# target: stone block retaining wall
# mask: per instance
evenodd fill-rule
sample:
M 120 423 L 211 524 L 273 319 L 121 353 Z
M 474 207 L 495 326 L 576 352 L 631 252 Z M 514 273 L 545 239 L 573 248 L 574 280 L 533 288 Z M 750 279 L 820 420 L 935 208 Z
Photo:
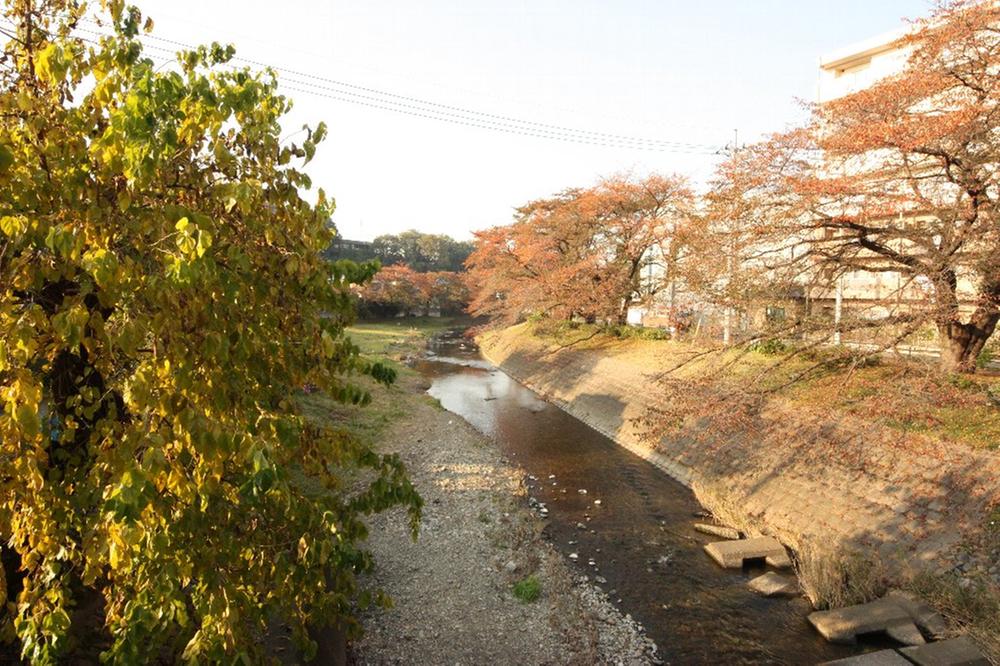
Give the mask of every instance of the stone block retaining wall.
M 654 443 L 641 421 L 665 397 L 652 380 L 658 366 L 655 342 L 642 347 L 560 348 L 528 335 L 522 326 L 484 335 L 480 340 L 484 355 L 508 374 L 625 447 L 648 460 L 685 485 L 724 489 L 726 502 L 738 504 L 750 519 L 790 545 L 840 546 L 879 555 L 891 573 L 904 574 L 917 570 L 952 571 L 962 574 L 987 574 L 1000 582 L 1000 553 L 984 552 L 980 545 L 988 514 L 1000 504 L 1000 458 L 999 454 L 890 429 L 846 416 L 805 414 L 786 405 L 772 403 L 760 414 L 759 429 L 719 441 L 683 432 Z

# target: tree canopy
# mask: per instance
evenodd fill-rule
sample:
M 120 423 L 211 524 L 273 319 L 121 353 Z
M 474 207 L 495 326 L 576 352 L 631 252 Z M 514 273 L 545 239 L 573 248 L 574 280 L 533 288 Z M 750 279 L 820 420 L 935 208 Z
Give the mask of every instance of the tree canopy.
M 465 273 L 445 271 L 417 272 L 402 264 L 384 266 L 365 287 L 359 290 L 362 314 L 378 316 L 393 316 L 411 313 L 429 313 L 435 309 L 444 314 L 457 314 L 464 311 L 470 299 L 469 290 Z
M 447 235 L 423 233 L 415 230 L 409 230 L 396 235 L 388 234 L 377 237 L 373 242 L 373 258 L 380 260 L 383 265 L 405 264 L 413 270 L 421 273 L 439 271 L 459 272 L 463 270 L 465 261 L 472 250 L 472 243 L 467 241 L 457 241 Z
M 630 303 L 651 296 L 671 280 L 683 243 L 679 230 L 693 206 L 693 195 L 682 177 L 653 175 L 641 180 L 617 175 L 588 188 L 567 190 L 550 198 L 534 201 L 517 209 L 514 223 L 477 233 L 475 250 L 467 261 L 475 291 L 471 312 L 512 322 L 531 314 L 623 323 Z
M 366 380 L 391 381 L 391 370 L 361 357 L 343 331 L 352 318 L 350 287 L 371 278 L 376 266 L 322 260 L 333 202 L 320 190 L 313 206 L 300 193 L 312 185 L 302 169 L 326 134 L 323 125 L 309 129 L 302 144 L 282 143 L 280 122 L 292 102 L 277 93 L 275 75 L 230 66 L 233 49 L 215 44 L 177 54 L 176 67 L 158 68 L 143 53 L 138 34 L 152 25 L 120 0 L 105 0 L 100 18 L 114 34 L 94 42 L 75 37 L 72 29 L 85 11 L 83 4 L 64 0 L 12 0 L 3 13 L 16 26 L 4 45 L 0 82 L 0 535 L 7 579 L 0 581 L 3 631 L 33 663 L 53 663 L 74 646 L 85 600 L 97 596 L 106 659 L 135 664 L 156 657 L 217 662 L 261 658 L 261 636 L 273 622 L 289 624 L 308 651 L 307 627 L 339 622 L 350 629 L 352 608 L 371 600 L 354 579 L 372 563 L 356 543 L 366 535 L 363 514 L 403 503 L 416 520 L 420 503 L 398 459 L 379 455 L 345 434 L 304 420 L 293 393 L 308 382 L 346 403 L 367 403 Z

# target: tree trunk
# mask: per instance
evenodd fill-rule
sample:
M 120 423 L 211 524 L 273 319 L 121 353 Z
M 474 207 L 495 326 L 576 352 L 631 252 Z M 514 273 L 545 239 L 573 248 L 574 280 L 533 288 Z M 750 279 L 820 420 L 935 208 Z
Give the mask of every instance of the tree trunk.
M 937 325 L 941 336 L 940 371 L 948 373 L 975 373 L 978 356 L 993 333 L 1000 318 L 1000 313 L 986 313 L 981 311 L 976 313 L 968 324 L 955 321 Z
M 629 303 L 625 302 L 619 309 L 616 318 L 616 325 L 620 326 L 624 326 L 628 324 L 628 315 Z
M 980 288 L 979 303 L 966 324 L 959 319 L 958 282 L 956 272 L 952 269 L 943 270 L 935 281 L 935 290 L 939 308 L 937 326 L 941 340 L 939 369 L 946 373 L 975 373 L 979 354 L 994 332 L 1000 319 L 1000 281 L 993 275 Z

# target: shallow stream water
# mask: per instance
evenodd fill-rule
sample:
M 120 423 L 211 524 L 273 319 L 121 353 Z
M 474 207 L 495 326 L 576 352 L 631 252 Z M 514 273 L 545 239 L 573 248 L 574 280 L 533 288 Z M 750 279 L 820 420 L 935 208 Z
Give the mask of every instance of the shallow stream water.
M 496 441 L 506 456 L 525 470 L 531 496 L 548 507 L 545 534 L 579 571 L 597 582 L 619 608 L 640 621 L 658 646 L 661 659 L 670 664 L 738 664 L 761 663 L 813 664 L 857 654 L 877 646 L 859 648 L 829 645 L 806 622 L 810 604 L 804 599 L 767 599 L 750 592 L 746 583 L 765 569 L 749 567 L 742 571 L 722 570 L 701 550 L 712 538 L 693 531 L 701 507 L 687 488 L 593 429 L 538 396 L 486 362 L 473 343 L 458 331 L 451 331 L 431 341 L 427 358 L 416 362 L 416 368 L 433 383 L 428 392 L 450 410 Z

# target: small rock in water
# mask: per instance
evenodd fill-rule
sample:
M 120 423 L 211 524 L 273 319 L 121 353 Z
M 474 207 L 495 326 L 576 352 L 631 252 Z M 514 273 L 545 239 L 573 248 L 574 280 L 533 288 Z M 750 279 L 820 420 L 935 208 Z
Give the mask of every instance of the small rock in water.
M 607 584 L 607 579 L 601 576 L 595 576 L 595 581 L 600 584 Z
M 586 530 L 586 525 L 581 522 L 578 522 L 576 526 L 578 530 L 579 529 L 582 530 Z
M 549 474 L 551 475 L 548 475 L 548 479 L 550 479 L 551 480 L 556 478 L 557 477 L 553 474 Z
M 775 572 L 769 572 L 751 580 L 748 584 L 751 590 L 766 597 L 783 596 L 795 596 L 800 593 L 799 586 L 796 580 L 790 577 L 784 576 Z
M 599 499 L 594 501 L 594 504 L 599 506 L 600 505 L 602 504 L 602 501 Z
M 575 561 L 579 558 L 578 553 L 573 552 L 575 553 L 569 553 L 569 558 L 574 561 Z
M 579 489 L 578 492 L 579 494 L 586 495 L 588 491 L 585 489 Z
M 693 526 L 695 530 L 702 533 L 720 537 L 726 539 L 735 540 L 740 538 L 740 534 L 738 530 L 727 526 L 704 524 L 698 523 Z

